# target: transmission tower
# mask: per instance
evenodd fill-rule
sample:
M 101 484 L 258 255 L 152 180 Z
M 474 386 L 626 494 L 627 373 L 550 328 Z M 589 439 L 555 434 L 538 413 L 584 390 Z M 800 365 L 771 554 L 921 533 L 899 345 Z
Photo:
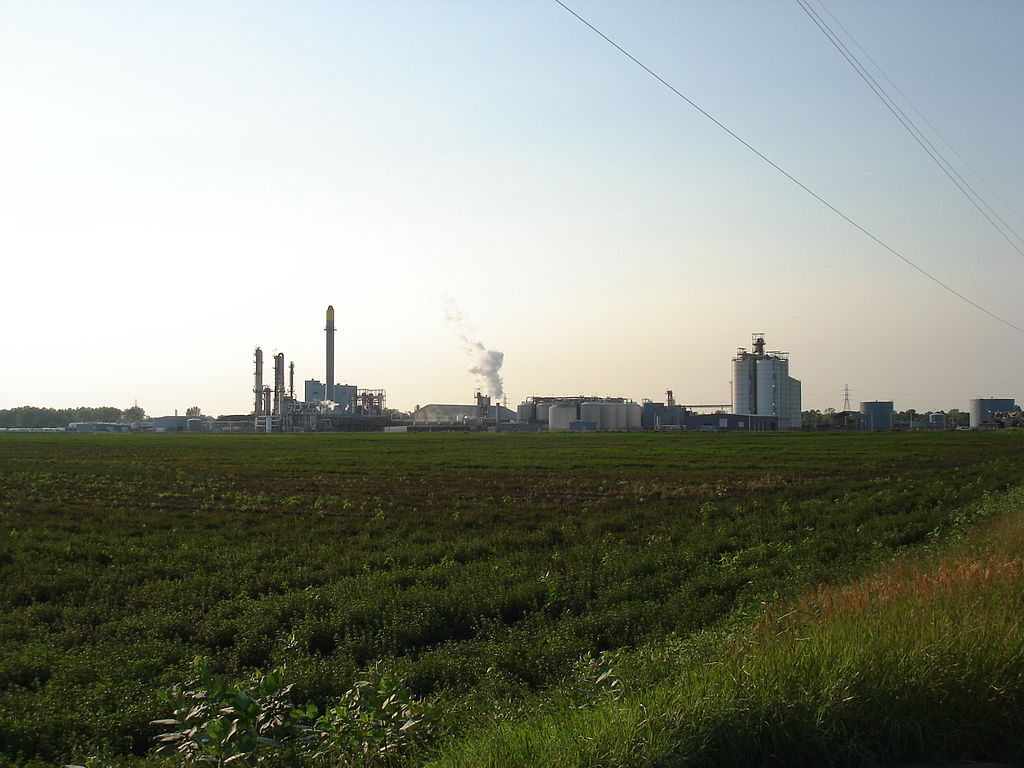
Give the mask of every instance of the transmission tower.
M 848 384 L 844 386 L 844 403 L 843 410 L 847 412 L 851 411 L 849 392 L 849 388 Z

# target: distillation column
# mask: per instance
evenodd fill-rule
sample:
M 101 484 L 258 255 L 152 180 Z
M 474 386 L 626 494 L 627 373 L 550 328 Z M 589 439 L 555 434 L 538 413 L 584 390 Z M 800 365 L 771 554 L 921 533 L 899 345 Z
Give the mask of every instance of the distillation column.
M 283 353 L 277 353 L 274 358 L 274 388 L 273 415 L 280 415 L 282 412 L 282 402 L 285 391 L 284 357 Z
M 255 397 L 254 404 L 254 415 L 259 415 L 263 413 L 263 354 L 261 348 L 257 347 L 255 350 L 255 370 L 254 393 Z

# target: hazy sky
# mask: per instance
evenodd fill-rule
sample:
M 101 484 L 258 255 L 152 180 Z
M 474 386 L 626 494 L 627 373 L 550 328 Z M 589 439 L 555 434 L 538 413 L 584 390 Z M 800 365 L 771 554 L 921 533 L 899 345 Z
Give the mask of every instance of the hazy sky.
M 932 284 L 796 187 L 549 0 L 254 2 L 0 0 L 0 360 L 0 407 L 140 404 L 154 416 L 197 404 L 212 415 L 252 410 L 252 348 L 284 352 L 300 380 L 323 377 L 324 309 L 337 308 L 337 379 L 360 386 L 385 388 L 392 407 L 470 400 L 477 382 L 457 330 L 445 319 L 449 296 L 485 348 L 504 352 L 504 386 L 511 405 L 532 394 L 595 394 L 660 399 L 669 387 L 683 403 L 729 402 L 730 357 L 757 331 L 791 356 L 791 374 L 803 380 L 804 408 L 841 407 L 846 383 L 854 400 L 894 399 L 897 408 L 965 409 L 971 396 L 1024 397 L 1024 337 Z M 871 232 L 960 292 L 1016 325 L 1024 326 L 1024 259 L 982 218 L 902 128 L 794 1 L 572 0 L 572 7 L 710 113 Z M 828 0 L 828 8 L 984 181 L 933 140 L 1018 233 L 1024 231 L 1024 3 L 1019 0 Z

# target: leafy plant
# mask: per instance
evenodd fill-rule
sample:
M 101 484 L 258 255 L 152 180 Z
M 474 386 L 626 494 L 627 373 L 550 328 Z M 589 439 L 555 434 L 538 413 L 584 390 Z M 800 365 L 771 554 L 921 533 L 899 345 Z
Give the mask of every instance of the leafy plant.
M 592 706 L 601 702 L 618 702 L 623 694 L 623 683 L 613 666 L 614 654 L 606 652 L 595 655 L 588 652 L 579 659 L 574 668 L 575 685 L 574 689 L 577 699 L 577 707 L 582 708 Z
M 311 753 L 315 758 L 346 766 L 368 766 L 381 765 L 413 745 L 426 735 L 432 716 L 428 708 L 414 702 L 410 692 L 400 677 L 376 664 L 369 668 L 365 676 L 343 695 L 340 702 L 326 711 L 313 728 Z
M 157 736 L 156 754 L 183 756 L 187 761 L 214 766 L 257 766 L 271 761 L 286 747 L 285 742 L 308 733 L 309 729 L 302 724 L 305 719 L 316 715 L 315 708 L 297 711 L 288 699 L 292 685 L 284 685 L 281 673 L 257 674 L 251 685 L 244 687 L 213 671 L 205 659 L 197 658 L 195 662 L 196 678 L 185 688 L 179 687 L 164 695 L 164 700 L 174 707 L 174 717 L 153 721 L 154 725 L 166 726 L 172 729 Z

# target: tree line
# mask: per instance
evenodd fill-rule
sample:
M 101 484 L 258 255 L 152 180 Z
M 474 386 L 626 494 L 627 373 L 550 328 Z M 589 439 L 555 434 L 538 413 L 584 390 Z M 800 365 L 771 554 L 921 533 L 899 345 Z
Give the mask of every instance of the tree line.
M 123 410 L 112 406 L 66 408 L 60 409 L 25 406 L 9 409 L 0 409 L 0 428 L 63 428 L 74 422 L 134 422 L 147 418 L 144 409 L 136 405 Z

